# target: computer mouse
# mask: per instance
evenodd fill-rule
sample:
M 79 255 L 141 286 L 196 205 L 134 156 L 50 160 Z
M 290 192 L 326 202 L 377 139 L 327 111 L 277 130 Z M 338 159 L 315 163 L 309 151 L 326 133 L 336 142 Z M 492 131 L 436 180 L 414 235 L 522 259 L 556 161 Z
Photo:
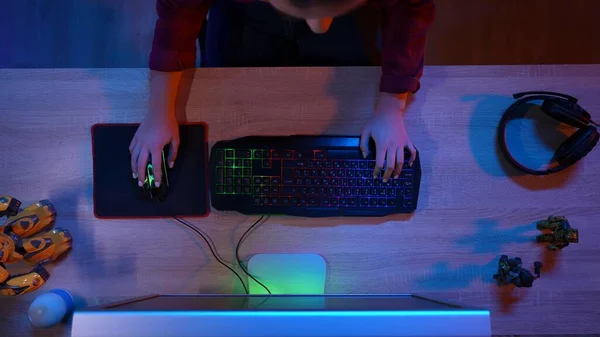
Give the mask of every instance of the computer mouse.
M 162 177 L 160 186 L 158 187 L 155 186 L 155 174 L 154 176 L 155 169 L 152 163 L 152 158 L 150 154 L 146 168 L 146 177 L 143 185 L 143 189 L 144 193 L 147 198 L 161 202 L 165 201 L 167 197 L 169 185 L 169 179 L 167 170 L 166 159 L 166 154 L 164 149 L 161 154 L 162 156 Z

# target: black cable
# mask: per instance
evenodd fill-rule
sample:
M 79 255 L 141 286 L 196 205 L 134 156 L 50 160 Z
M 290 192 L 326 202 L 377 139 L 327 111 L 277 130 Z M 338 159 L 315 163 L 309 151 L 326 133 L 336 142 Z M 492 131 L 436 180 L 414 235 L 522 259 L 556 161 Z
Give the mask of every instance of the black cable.
M 249 295 L 249 291 L 239 274 L 224 262 L 221 260 L 213 249 L 209 241 L 203 233 L 192 225 L 184 220 L 177 217 L 173 217 L 173 219 L 184 225 L 202 237 L 207 244 L 212 254 L 218 262 L 235 274 L 240 281 L 245 291 L 245 293 Z M 242 267 L 243 271 L 245 269 Z
M 264 215 L 263 214 L 260 218 L 243 233 L 238 242 L 235 251 L 236 259 L 238 263 L 246 275 L 251 278 L 265 289 L 270 295 L 272 294 L 270 290 L 264 284 L 259 281 L 246 270 L 239 257 L 239 250 L 242 242 L 245 237 L 264 217 Z
M 600 123 L 598 123 L 592 120 L 591 123 L 599 127 L 600 127 Z

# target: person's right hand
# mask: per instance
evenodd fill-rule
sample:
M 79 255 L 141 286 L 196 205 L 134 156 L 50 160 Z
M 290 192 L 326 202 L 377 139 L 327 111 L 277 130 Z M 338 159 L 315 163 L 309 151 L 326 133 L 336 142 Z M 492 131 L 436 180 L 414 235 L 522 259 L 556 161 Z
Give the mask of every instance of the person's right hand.
M 151 155 L 155 178 L 155 186 L 159 188 L 162 177 L 162 151 L 167 144 L 170 145 L 168 161 L 169 168 L 172 168 L 176 158 L 179 145 L 179 132 L 178 123 L 175 115 L 171 113 L 165 114 L 149 114 L 146 118 L 140 125 L 134 136 L 129 148 L 131 156 L 131 167 L 133 179 L 137 179 L 140 187 L 142 186 L 146 178 L 146 167 L 148 163 L 149 156 Z

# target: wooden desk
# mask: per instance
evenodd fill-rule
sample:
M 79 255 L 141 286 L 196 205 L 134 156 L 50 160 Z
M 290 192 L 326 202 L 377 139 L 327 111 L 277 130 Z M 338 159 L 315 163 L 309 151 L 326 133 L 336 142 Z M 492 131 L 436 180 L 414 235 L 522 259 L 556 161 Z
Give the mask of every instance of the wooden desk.
M 495 129 L 501 113 L 512 102 L 511 93 L 528 90 L 555 90 L 579 96 L 581 104 L 600 120 L 600 66 L 543 66 L 427 67 L 421 89 L 406 114 L 407 129 L 421 154 L 423 176 L 419 209 L 413 217 L 307 219 L 291 217 L 272 217 L 247 238 L 240 254 L 245 258 L 256 253 L 294 252 L 321 253 L 329 265 L 326 293 L 398 293 L 419 292 L 432 297 L 492 309 L 494 334 L 536 334 L 599 333 L 600 270 L 598 260 L 600 236 L 600 148 L 594 151 L 573 169 L 547 178 L 520 176 L 512 170 L 504 171 L 495 149 Z M 170 220 L 104 221 L 93 218 L 90 126 L 100 122 L 139 122 L 144 115 L 148 98 L 146 70 L 142 69 L 82 70 L 0 70 L 0 134 L 3 140 L 0 164 L 0 193 L 13 195 L 28 203 L 46 197 L 56 203 L 59 213 L 57 225 L 72 231 L 75 246 L 67 259 L 49 268 L 52 276 L 41 292 L 60 286 L 84 296 L 90 305 L 150 293 L 228 293 L 239 290 L 235 276 L 216 262 L 203 242 L 190 231 Z M 375 68 L 291 69 L 224 69 L 198 70 L 187 106 L 187 120 L 208 122 L 211 141 L 256 134 L 268 135 L 358 133 L 373 109 L 379 73 Z M 501 292 L 491 283 L 499 254 L 520 255 L 528 268 L 538 259 L 546 264 L 540 279 L 530 289 L 516 289 L 510 294 Z M 231 213 L 213 212 L 209 217 L 193 222 L 213 239 L 222 258 L 232 262 L 234 243 L 255 218 Z M 580 232 L 581 241 L 554 255 L 530 242 L 536 233 L 534 222 L 552 214 L 565 215 Z M 26 309 L 36 293 L 19 298 L 1 298 L 0 321 L 3 336 L 68 336 L 68 327 L 40 331 L 29 328 Z M 556 125 L 540 117 L 537 124 L 521 123 L 521 131 L 513 135 L 526 143 L 523 149 L 548 156 L 547 142 L 559 141 L 565 128 L 538 136 L 536 129 L 556 129 Z M 14 266 L 12 272 L 27 270 Z

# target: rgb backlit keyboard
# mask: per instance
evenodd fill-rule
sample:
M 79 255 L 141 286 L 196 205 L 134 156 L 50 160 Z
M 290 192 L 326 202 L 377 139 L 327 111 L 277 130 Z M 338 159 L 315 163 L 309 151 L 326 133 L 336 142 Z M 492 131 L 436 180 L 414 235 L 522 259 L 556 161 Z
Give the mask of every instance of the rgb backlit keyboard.
M 211 203 L 215 209 L 235 211 L 245 214 L 280 214 L 317 217 L 330 216 L 381 216 L 396 213 L 412 213 L 417 205 L 421 174 L 419 156 L 411 168 L 405 163 L 400 177 L 383 182 L 383 170 L 377 179 L 372 176 L 375 168 L 374 148 L 369 157 L 363 159 L 358 145 L 360 139 L 356 137 L 328 136 L 298 136 L 270 137 L 252 136 L 229 141 L 220 141 L 211 149 L 210 168 Z

